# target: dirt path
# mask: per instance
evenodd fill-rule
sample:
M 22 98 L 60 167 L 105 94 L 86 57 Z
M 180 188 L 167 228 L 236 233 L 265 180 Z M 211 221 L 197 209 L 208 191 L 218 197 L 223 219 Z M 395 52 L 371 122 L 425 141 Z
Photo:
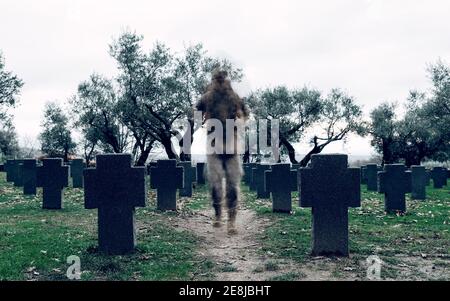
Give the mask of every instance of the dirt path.
M 197 211 L 191 216 L 182 218 L 178 223 L 178 227 L 193 232 L 197 235 L 202 238 L 203 242 L 199 250 L 200 255 L 210 259 L 217 264 L 215 270 L 216 280 L 225 281 L 260 281 L 269 279 L 276 276 L 285 274 L 293 270 L 293 264 L 285 261 L 270 259 L 270 253 L 267 256 L 261 255 L 260 249 L 261 247 L 257 240 L 258 235 L 264 230 L 270 221 L 256 216 L 256 213 L 249 209 L 241 208 L 239 210 L 236 225 L 238 234 L 233 236 L 227 234 L 226 222 L 222 228 L 213 228 L 212 225 L 214 214 L 212 209 Z
M 302 265 L 293 261 L 275 258 L 270 254 L 261 252 L 261 244 L 258 240 L 262 231 L 271 223 L 270 219 L 260 218 L 252 209 L 240 208 L 236 224 L 238 234 L 233 236 L 227 234 L 226 222 L 220 229 L 212 227 L 214 215 L 212 208 L 208 210 L 195 211 L 192 215 L 186 216 L 178 220 L 177 225 L 180 229 L 191 231 L 203 239 L 199 251 L 201 256 L 209 259 L 217 265 L 214 269 L 215 280 L 224 281 L 260 281 L 273 280 L 280 277 L 287 280 L 303 280 L 312 281 L 337 280 L 331 273 L 336 265 L 331 259 L 319 257 L 313 259 L 310 263 Z M 339 280 L 354 280 L 356 276 L 350 273 Z
M 271 219 L 258 216 L 253 210 L 246 208 L 239 208 L 236 226 L 239 234 L 232 236 L 228 235 L 225 221 L 222 228 L 216 228 L 212 226 L 214 217 L 213 208 L 203 210 L 197 210 L 174 220 L 176 227 L 192 232 L 202 238 L 199 250 L 199 255 L 212 261 L 215 265 L 211 271 L 216 277 L 210 280 L 229 281 L 261 281 L 278 279 L 283 280 L 321 281 L 368 280 L 357 271 L 363 269 L 365 274 L 366 264 L 364 260 L 356 264 L 351 258 L 336 258 L 314 257 L 302 264 L 290 260 L 278 258 L 272 254 L 262 252 L 261 235 L 272 222 Z M 414 263 L 405 262 L 398 267 L 404 267 L 405 271 L 399 270 L 399 278 L 405 280 L 423 280 L 438 279 L 448 274 L 448 270 L 443 266 L 434 266 L 433 261 L 427 262 L 414 258 Z M 417 267 L 425 267 L 428 269 L 421 269 Z M 386 274 L 386 280 L 391 278 Z M 389 265 L 384 268 L 389 269 Z M 336 270 L 340 271 L 336 275 Z

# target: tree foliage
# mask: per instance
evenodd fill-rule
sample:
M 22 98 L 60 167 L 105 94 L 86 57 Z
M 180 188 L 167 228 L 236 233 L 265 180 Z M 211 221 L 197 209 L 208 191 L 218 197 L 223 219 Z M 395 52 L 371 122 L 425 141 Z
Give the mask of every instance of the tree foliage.
M 333 89 L 327 97 L 322 100 L 322 108 L 317 132 L 312 139 L 311 143 L 313 147 L 300 162 L 300 165 L 304 167 L 310 162 L 312 155 L 321 153 L 329 144 L 346 139 L 350 133 L 362 133 L 364 129 L 362 125 L 362 110 L 355 102 L 354 98 L 348 95 L 340 89 Z
M 119 107 L 124 122 L 133 132 L 135 136 L 144 137 L 143 141 L 139 141 L 139 146 L 145 150 L 145 145 L 152 145 L 155 141 L 163 146 L 169 158 L 180 158 L 174 149 L 173 138 L 184 136 L 174 128 L 174 122 L 181 118 L 187 120 L 191 126 L 191 134 L 195 130 L 192 109 L 194 103 L 204 91 L 210 79 L 210 75 L 214 69 L 220 68 L 228 71 L 233 80 L 240 80 L 242 76 L 241 70 L 234 68 L 230 61 L 209 57 L 201 44 L 196 45 L 186 48 L 182 55 L 174 54 L 168 47 L 161 43 L 156 43 L 148 53 L 144 52 L 142 48 L 142 37 L 134 33 L 128 32 L 123 34 L 110 45 L 110 54 L 116 60 L 119 70 L 118 82 L 120 87 Z
M 398 161 L 399 157 L 397 149 L 398 149 L 398 125 L 396 113 L 396 109 L 397 105 L 393 103 L 382 103 L 371 112 L 370 115 L 371 120 L 367 127 L 366 131 L 372 136 L 371 144 L 378 153 L 382 154 L 382 164 L 392 164 Z
M 18 143 L 17 134 L 13 125 L 9 119 L 5 121 L 0 123 L 0 158 L 4 157 L 9 158 L 15 157 L 19 151 L 19 147 Z
M 72 111 L 76 119 L 74 125 L 81 130 L 83 137 L 83 147 L 86 160 L 90 161 L 97 148 L 104 152 L 115 153 L 122 153 L 127 150 L 130 142 L 130 132 L 121 120 L 117 106 L 117 94 L 114 88 L 112 81 L 104 77 L 94 73 L 88 80 L 79 84 L 77 95 L 73 97 L 70 101 Z
M 69 155 L 74 153 L 76 146 L 72 139 L 69 120 L 66 115 L 58 104 L 50 102 L 46 104 L 44 111 L 44 119 L 41 125 L 43 129 L 39 137 L 41 144 L 41 151 L 49 157 L 62 157 L 67 163 Z
M 299 141 L 306 129 L 319 120 L 322 109 L 322 102 L 320 92 L 316 90 L 307 88 L 291 90 L 283 86 L 279 86 L 274 88 L 260 89 L 250 95 L 246 101 L 251 111 L 256 119 L 266 119 L 269 124 L 271 120 L 279 119 L 280 129 L 280 144 L 287 152 L 292 163 L 297 163 L 295 156 L 295 150 L 292 144 Z
M 16 156 L 19 150 L 17 135 L 10 114 L 8 114 L 8 109 L 14 107 L 18 101 L 18 96 L 20 95 L 20 91 L 23 86 L 24 82 L 11 72 L 5 69 L 5 62 L 0 51 L 0 157 L 12 157 Z
M 305 135 L 307 131 L 311 131 L 315 132 L 314 136 L 311 140 L 313 147 L 305 157 L 300 161 L 301 166 L 306 166 L 310 160 L 312 155 L 321 153 L 326 146 L 333 142 L 345 139 L 350 132 L 361 132 L 362 113 L 361 108 L 355 103 L 354 99 L 339 89 L 333 89 L 327 97 L 322 97 L 318 90 L 306 88 L 291 90 L 283 86 L 263 90 L 259 90 L 251 94 L 248 100 L 249 106 L 256 119 L 262 119 L 271 120 L 278 119 L 280 123 L 280 145 L 288 154 L 291 163 L 297 164 L 296 153 L 293 144 L 299 142 Z
M 0 52 L 0 117 L 4 117 L 5 112 L 6 108 L 13 106 L 17 103 L 21 88 L 23 87 L 24 82 L 11 72 L 6 70 L 5 69 L 5 63 L 2 55 Z
M 439 61 L 429 67 L 428 72 L 432 83 L 432 87 L 429 92 L 411 91 L 406 104 L 406 110 L 403 117 L 396 116 L 396 105 L 384 103 L 372 111 L 370 123 L 366 131 L 372 135 L 372 144 L 383 157 L 383 164 L 390 164 L 403 161 L 407 166 L 419 165 L 426 159 L 441 161 L 446 161 L 450 159 L 450 67 Z

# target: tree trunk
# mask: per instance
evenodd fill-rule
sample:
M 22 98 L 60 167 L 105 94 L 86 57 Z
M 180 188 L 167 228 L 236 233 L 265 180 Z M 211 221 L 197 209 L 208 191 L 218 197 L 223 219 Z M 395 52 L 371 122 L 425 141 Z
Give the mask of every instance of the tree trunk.
M 414 165 L 420 165 L 423 158 L 420 158 L 420 156 L 416 154 L 413 154 L 409 156 L 406 156 L 405 161 L 405 166 L 409 168 Z
M 139 157 L 135 165 L 138 166 L 145 166 L 145 164 L 153 147 L 153 145 L 154 141 L 152 141 L 143 149 L 141 149 L 141 152 Z
M 68 161 L 68 149 L 65 149 L 64 152 L 64 154 L 63 160 L 66 164 Z
M 412 166 L 419 166 L 421 165 L 421 161 L 417 156 L 415 159 L 414 157 L 414 161 L 413 159 L 409 165 L 406 166 L 409 168 Z
M 244 154 L 243 159 L 243 163 L 250 163 L 250 151 L 247 149 Z
M 394 159 L 393 157 L 391 148 L 392 144 L 392 139 L 383 139 L 383 160 L 382 164 L 383 166 L 387 164 L 392 164 L 394 163 Z
M 291 143 L 284 137 L 280 137 L 280 144 L 282 145 L 287 149 L 289 158 L 291 163 L 294 164 L 298 164 L 298 162 L 295 157 L 295 150 Z
M 91 160 L 92 158 L 92 154 L 85 154 L 85 156 L 86 166 L 89 167 L 90 165 Z
M 116 145 L 112 145 L 114 153 L 119 154 L 122 152 L 119 147 L 118 144 Z
M 169 137 L 163 137 L 160 141 L 164 148 L 169 159 L 176 159 L 178 162 L 179 160 L 179 159 L 178 155 L 174 152 L 172 142 L 169 135 Z
M 194 134 L 195 130 L 194 128 L 195 124 L 193 119 L 188 119 L 188 121 L 187 121 L 190 125 L 190 134 L 189 131 L 186 131 L 183 137 L 179 142 L 180 150 L 180 161 L 191 161 L 192 157 L 191 147 L 194 140 Z M 191 143 L 186 153 L 183 151 L 184 143 L 188 138 L 189 140 L 189 135 L 190 137 Z
M 314 137 L 313 143 L 314 141 L 314 146 L 313 148 L 300 162 L 301 167 L 306 167 L 311 160 L 312 156 L 312 155 L 321 153 L 325 147 L 333 141 L 332 139 L 331 139 L 324 143 L 319 145 L 318 142 L 318 138 L 316 137 Z
M 301 167 L 306 167 L 310 161 L 312 157 L 312 155 L 320 153 L 322 150 L 320 146 L 315 145 L 311 151 L 306 155 L 305 156 L 300 162 Z
M 137 166 L 145 166 L 145 164 L 147 160 L 150 153 L 151 149 L 147 148 L 142 151 L 141 152 L 139 157 L 135 164 Z
M 425 142 L 420 142 L 417 147 L 418 147 L 417 162 L 415 162 L 415 165 L 421 165 L 421 163 L 427 156 L 427 144 L 426 146 Z
M 105 142 L 112 147 L 113 151 L 117 154 L 122 152 L 121 151 L 117 137 L 112 134 L 110 130 L 105 130 L 107 131 L 103 131 L 103 135 L 106 141 Z
M 91 162 L 92 156 L 93 153 L 95 148 L 95 144 L 94 143 L 90 149 L 86 149 L 85 147 L 85 156 L 86 166 L 89 167 L 89 163 Z

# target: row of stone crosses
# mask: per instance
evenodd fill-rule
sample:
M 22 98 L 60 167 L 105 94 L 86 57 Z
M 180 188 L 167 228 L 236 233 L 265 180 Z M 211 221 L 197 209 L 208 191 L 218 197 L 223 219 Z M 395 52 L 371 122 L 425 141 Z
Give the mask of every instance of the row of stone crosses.
M 145 167 L 132 167 L 131 156 L 126 154 L 107 154 L 96 156 L 96 168 L 85 168 L 82 158 L 70 161 L 68 166 L 64 165 L 62 159 L 44 159 L 41 166 L 35 159 L 15 160 L 8 160 L 4 166 L 0 166 L 0 171 L 6 171 L 8 182 L 12 182 L 17 187 L 23 187 L 24 195 L 36 195 L 37 187 L 43 187 L 43 209 L 62 209 L 63 188 L 69 186 L 69 174 L 72 178 L 72 187 L 77 188 L 84 188 L 85 209 L 98 209 L 98 240 L 100 252 L 113 255 L 127 254 L 134 251 L 136 243 L 134 220 L 134 207 L 145 207 L 147 199 L 147 174 L 150 178 L 150 187 L 157 190 L 157 209 L 164 211 L 177 209 L 177 190 L 180 197 L 192 197 L 194 184 L 201 185 L 206 183 L 204 172 L 206 168 L 206 163 L 199 163 L 194 167 L 191 162 L 181 162 L 177 164 L 177 160 L 160 160 Z M 292 211 L 292 191 L 299 191 L 299 206 L 312 208 L 312 255 L 335 255 L 348 256 L 348 207 L 361 207 L 361 183 L 366 184 L 369 191 L 377 191 L 385 194 L 385 208 L 388 213 L 406 211 L 405 194 L 412 191 L 412 199 L 426 200 L 426 187 L 433 178 L 434 188 L 441 188 L 447 184 L 450 172 L 441 166 L 428 172 L 423 166 L 414 166 L 409 170 L 402 164 L 385 165 L 383 169 L 375 164 L 364 166 L 360 168 L 348 168 L 348 155 L 314 155 L 309 166 L 305 168 L 289 164 L 262 164 L 252 163 L 244 164 L 244 183 L 256 194 L 258 199 L 272 199 L 273 212 L 288 213 Z

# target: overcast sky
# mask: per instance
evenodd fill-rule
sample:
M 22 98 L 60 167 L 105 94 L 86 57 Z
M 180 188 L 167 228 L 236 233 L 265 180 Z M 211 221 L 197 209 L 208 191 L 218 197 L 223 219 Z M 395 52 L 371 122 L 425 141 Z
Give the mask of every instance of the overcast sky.
M 127 28 L 145 36 L 145 45 L 148 49 L 157 41 L 164 42 L 175 51 L 182 51 L 185 45 L 202 42 L 211 55 L 226 57 L 244 69 L 246 77 L 238 89 L 243 96 L 251 89 L 282 84 L 294 87 L 311 86 L 327 93 L 332 87 L 340 87 L 355 97 L 366 113 L 382 101 L 404 101 L 410 89 L 426 89 L 430 86 L 425 71 L 428 64 L 440 58 L 450 62 L 450 0 L 321 0 L 317 1 L 281 0 L 266 1 L 234 0 L 221 1 L 211 0 L 120 1 L 108 0 L 0 0 L 0 48 L 6 60 L 6 66 L 25 81 L 20 104 L 15 111 L 16 126 L 21 139 L 38 137 L 43 104 L 48 101 L 65 101 L 75 93 L 78 83 L 88 78 L 93 71 L 113 77 L 116 72 L 115 62 L 108 56 L 108 44 Z M 360 155 L 372 152 L 368 140 L 353 137 L 346 146 L 338 144 L 328 150 Z

